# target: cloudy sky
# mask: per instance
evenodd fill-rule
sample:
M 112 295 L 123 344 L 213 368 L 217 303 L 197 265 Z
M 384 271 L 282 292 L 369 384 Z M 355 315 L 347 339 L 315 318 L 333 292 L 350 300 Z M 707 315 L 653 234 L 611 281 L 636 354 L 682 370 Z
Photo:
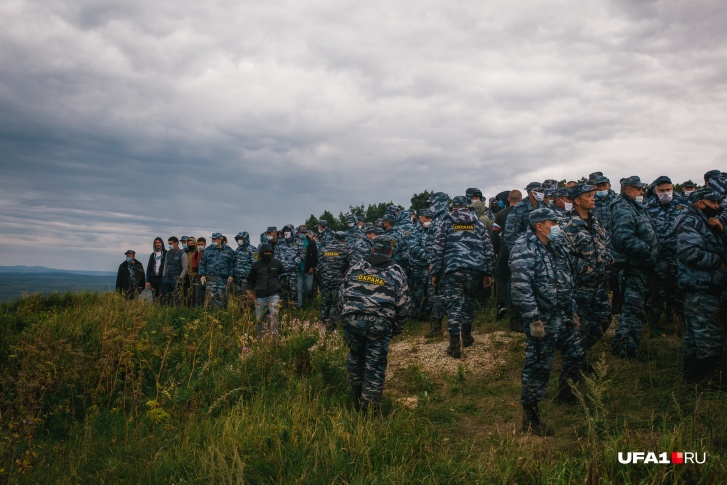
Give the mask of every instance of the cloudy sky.
M 65 269 L 115 270 L 128 247 L 136 250 L 145 264 L 154 236 L 249 232 L 256 244 L 266 225 L 301 224 L 310 214 L 345 211 L 349 205 L 390 201 L 407 206 L 412 195 L 427 189 L 459 195 L 469 186 L 480 187 L 487 196 L 545 178 L 574 179 L 600 169 L 616 183 L 620 177 L 636 174 L 648 182 L 665 173 L 677 181 L 698 180 L 711 168 L 726 169 L 727 77 L 727 3 L 721 0 L 659 1 L 456 1 L 399 0 L 395 2 L 337 0 L 220 2 L 108 0 L 41 1 L 5 0 L 0 5 L 0 136 L 0 265 L 41 265 Z

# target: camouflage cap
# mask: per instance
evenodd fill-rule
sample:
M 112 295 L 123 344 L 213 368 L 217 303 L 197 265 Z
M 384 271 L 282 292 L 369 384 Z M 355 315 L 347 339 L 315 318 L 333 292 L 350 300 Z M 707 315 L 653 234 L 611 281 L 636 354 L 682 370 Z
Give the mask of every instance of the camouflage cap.
M 556 189 L 550 188 L 544 188 L 544 195 L 547 197 L 554 197 L 554 194 Z
M 651 186 L 655 187 L 664 184 L 672 184 L 672 183 L 671 179 L 667 176 L 660 176 L 654 180 L 651 185 Z
M 721 171 L 714 169 L 716 170 L 711 170 L 705 173 L 704 176 L 704 180 L 707 181 L 711 180 L 712 178 L 717 177 L 721 175 Z
M 529 219 L 531 225 L 536 223 L 550 220 L 554 221 L 558 221 L 559 219 L 551 209 L 545 208 L 538 208 L 529 213 Z
M 236 234 L 235 239 L 242 239 L 246 237 L 246 236 L 250 237 L 249 236 L 246 232 L 241 231 Z
M 604 174 L 600 171 L 590 173 L 587 180 L 593 184 L 598 182 L 595 181 L 596 178 L 604 176 L 602 175 Z
M 429 217 L 429 218 L 433 217 L 433 214 L 431 210 L 427 208 L 419 210 L 419 211 L 418 215 L 422 217 Z
M 609 178 L 602 175 L 598 175 L 594 177 L 589 179 L 590 183 L 594 185 L 605 183 L 610 183 L 610 179 Z
M 328 227 L 327 221 L 321 219 L 317 221 L 317 225 L 323 227 L 324 229 Z
M 355 223 L 359 220 L 358 219 L 355 215 L 351 214 L 349 214 L 345 216 L 345 222 L 348 223 Z
M 379 235 L 384 233 L 384 232 L 380 227 L 374 226 L 365 229 L 365 234 L 374 234 Z
M 690 180 L 686 181 L 687 182 L 682 183 L 682 187 L 686 188 L 687 187 L 696 187 L 696 184 Z
M 563 188 L 559 188 L 554 190 L 552 194 L 554 198 L 563 197 L 570 198 L 570 196 L 569 189 L 568 189 L 564 187 Z
M 452 200 L 452 206 L 455 207 L 466 207 L 468 204 L 466 197 L 462 196 L 455 196 Z
M 384 235 L 379 235 L 373 239 L 372 244 L 373 242 L 373 248 L 378 251 L 387 251 L 392 249 L 394 241 L 390 236 Z
M 185 242 L 190 238 L 187 236 L 183 236 L 180 238 L 180 242 Z
M 211 239 L 220 239 L 222 238 L 222 234 L 218 232 L 214 232 L 216 233 L 212 233 Z
M 718 176 L 714 177 L 709 180 L 707 185 L 715 191 L 720 194 L 724 194 L 727 190 L 727 177 L 721 175 Z
M 334 238 L 339 239 L 344 239 L 347 237 L 347 233 L 344 231 L 334 231 L 333 234 Z
M 393 214 L 387 213 L 381 218 L 382 222 L 387 222 L 387 221 L 393 224 L 396 222 L 396 218 Z
M 558 183 L 556 180 L 552 179 L 547 179 L 542 184 L 544 188 L 549 188 L 554 189 L 558 187 Z
M 691 193 L 688 200 L 693 203 L 702 200 L 706 200 L 718 202 L 722 200 L 724 196 L 713 190 L 709 187 L 704 186 L 698 189 Z
M 273 232 L 277 232 L 278 230 L 276 226 L 270 226 L 268 227 L 267 228 L 266 233 Z
M 594 185 L 590 185 L 582 183 L 577 184 L 568 191 L 569 195 L 569 198 L 574 199 L 581 195 L 598 190 Z
M 468 199 L 474 196 L 478 196 L 482 197 L 482 192 L 477 188 L 467 188 L 466 191 L 465 195 Z
M 539 182 L 530 182 L 524 189 L 528 192 L 536 191 L 540 192 L 544 191 L 544 189 L 543 185 Z
M 621 179 L 621 186 L 623 187 L 630 186 L 634 187 L 645 188 L 646 184 L 642 183 L 639 177 L 634 175 L 634 176 L 627 177 L 623 179 Z

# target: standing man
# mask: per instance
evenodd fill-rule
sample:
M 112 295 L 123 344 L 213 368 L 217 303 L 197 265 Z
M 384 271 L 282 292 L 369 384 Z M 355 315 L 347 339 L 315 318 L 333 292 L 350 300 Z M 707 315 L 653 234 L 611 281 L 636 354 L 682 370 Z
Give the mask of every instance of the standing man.
M 449 204 L 449 198 L 447 194 L 443 192 L 436 192 L 429 197 L 430 209 L 433 213 L 431 227 L 427 232 L 425 237 L 427 255 L 429 266 L 429 272 L 427 294 L 431 307 L 431 328 L 429 332 L 425 334 L 425 338 L 433 338 L 442 335 L 442 321 L 444 317 L 445 309 L 443 295 L 441 289 L 434 285 L 432 275 L 433 265 L 433 250 L 435 238 L 438 228 L 448 214 Z
M 246 297 L 247 293 L 248 283 L 247 279 L 253 263 L 258 259 L 258 254 L 256 249 L 250 243 L 250 237 L 248 231 L 240 231 L 235 237 L 238 246 L 235 251 L 234 260 L 233 280 L 234 284 L 234 294 L 238 297 Z
M 492 277 L 494 266 L 494 255 L 490 239 L 484 225 L 468 210 L 465 196 L 456 196 L 452 202 L 452 212 L 446 216 L 437 229 L 433 245 L 432 268 L 432 285 L 438 287 L 441 281 L 444 302 L 447 314 L 450 343 L 447 353 L 454 358 L 460 358 L 460 333 L 462 337 L 462 347 L 471 346 L 474 342 L 471 332 L 475 308 L 474 299 L 478 285 L 488 288 L 492 285 Z
M 299 243 L 303 245 L 304 260 L 300 263 L 297 278 L 297 308 L 302 308 L 303 304 L 308 300 L 309 295 L 313 289 L 313 282 L 316 269 L 318 262 L 318 250 L 315 240 L 309 236 L 306 225 L 300 225 L 298 229 L 298 235 Z
M 183 291 L 184 283 L 188 270 L 188 261 L 187 254 L 183 249 L 179 247 L 179 239 L 175 236 L 168 238 L 168 250 L 164 266 L 163 275 L 165 302 L 178 306 L 180 301 L 183 297 Z
M 321 252 L 317 271 L 321 281 L 321 299 L 320 322 L 329 330 L 334 330 L 337 326 L 340 318 L 338 304 L 339 290 L 347 272 L 354 260 L 353 251 L 345 242 L 346 232 L 338 231 L 334 233 L 334 241 L 327 245 L 325 250 Z
M 200 300 L 201 286 L 199 279 L 199 265 L 202 253 L 198 250 L 196 238 L 190 236 L 187 241 L 188 275 L 188 279 L 190 283 L 189 288 L 189 293 L 187 296 L 188 306 L 192 307 L 201 305 L 197 302 Z
M 295 233 L 292 224 L 284 225 L 283 232 L 283 238 L 279 240 L 274 249 L 273 256 L 282 263 L 285 271 L 281 279 L 282 291 L 281 295 L 283 302 L 288 303 L 292 302 L 297 299 L 298 294 L 297 277 L 299 270 L 298 266 L 302 263 L 305 256 L 302 244 L 296 240 Z
M 573 202 L 573 208 L 561 223 L 563 235 L 563 244 L 572 259 L 575 281 L 575 296 L 576 310 L 581 326 L 580 331 L 584 338 L 584 350 L 588 350 L 601 338 L 611 322 L 609 291 L 610 274 L 613 262 L 610 250 L 610 241 L 605 229 L 594 214 L 595 202 L 594 196 L 596 189 L 594 185 L 578 184 L 570 189 L 569 195 Z M 561 392 L 567 393 L 571 391 L 569 387 Z
M 504 318 L 510 308 L 510 328 L 515 331 L 521 332 L 525 331 L 519 318 L 519 313 L 511 308 L 510 287 L 510 270 L 508 262 L 509 254 L 509 249 L 507 245 L 504 241 L 506 229 L 506 222 L 509 215 L 522 200 L 522 193 L 518 190 L 511 190 L 507 198 L 508 206 L 498 211 L 495 217 L 495 222 L 493 226 L 493 237 L 492 241 L 496 256 L 495 276 L 497 308 L 496 320 L 500 320 Z
M 391 261 L 393 239 L 384 235 L 374 239 L 372 252 L 350 269 L 340 289 L 339 298 L 346 340 L 350 349 L 347 361 L 348 379 L 352 387 L 354 405 L 357 410 L 379 410 L 382 401 L 389 344 L 390 339 L 403 331 L 410 304 L 409 292 L 404 274 L 400 267 Z
M 615 199 L 617 195 L 611 188 L 610 180 L 601 173 L 597 172 L 592 174 L 589 179 L 589 184 L 595 186 L 597 190 L 594 197 L 595 203 L 595 207 L 593 212 L 596 218 L 602 225 L 613 243 L 613 236 L 611 232 L 611 204 Z M 621 287 L 619 277 L 620 271 L 616 263 L 610 277 L 609 286 L 612 292 L 611 309 L 611 314 L 616 315 L 621 313 L 623 304 L 623 288 Z
M 427 296 L 427 289 L 429 277 L 429 257 L 427 249 L 427 233 L 431 230 L 432 213 L 430 209 L 421 209 L 419 212 L 419 224 L 414 228 L 410 234 L 409 245 L 409 251 L 411 271 L 411 288 L 412 307 L 411 314 L 412 318 L 417 318 L 421 320 L 428 318 L 431 308 Z
M 254 263 L 248 276 L 248 291 L 251 295 L 254 290 L 257 338 L 261 338 L 271 331 L 273 336 L 277 336 L 279 332 L 277 316 L 280 305 L 281 282 L 280 278 L 284 271 L 282 263 L 278 260 L 273 258 L 273 247 L 265 242 L 259 249 L 260 258 Z M 262 322 L 264 317 L 270 323 L 265 325 Z
M 153 251 L 150 255 L 147 266 L 146 279 L 146 288 L 152 290 L 155 298 L 161 301 L 163 298 L 164 291 L 163 280 L 163 274 L 166 255 L 166 250 L 163 245 L 163 240 L 159 237 L 155 237 L 153 244 Z
M 654 270 L 649 280 L 650 298 L 650 325 L 659 330 L 662 313 L 666 310 L 667 320 L 670 316 L 677 321 L 680 328 L 684 315 L 684 308 L 682 296 L 677 283 L 677 250 L 676 219 L 687 211 L 687 201 L 674 192 L 674 187 L 668 176 L 660 176 L 652 183 L 653 195 L 646 201 L 646 210 L 654 225 L 659 243 L 659 256 Z
M 211 239 L 211 245 L 204 252 L 200 261 L 199 270 L 201 284 L 206 287 L 205 307 L 212 306 L 213 308 L 224 309 L 227 307 L 227 284 L 232 282 L 233 278 L 235 257 L 233 250 L 222 242 L 222 237 L 221 233 L 213 233 Z
M 579 382 L 584 353 L 573 297 L 574 285 L 572 267 L 567 253 L 559 241 L 561 231 L 553 210 L 542 208 L 529 213 L 530 226 L 525 235 L 518 239 L 510 254 L 512 303 L 520 309 L 526 333 L 526 352 L 522 381 L 523 431 L 539 435 L 552 434 L 540 422 L 538 406 L 545 394 L 556 351 L 560 350 L 562 354 L 562 366 L 560 378 L 563 389 L 568 381 Z M 568 397 L 564 393 L 561 398 Z
M 725 328 L 727 324 L 727 310 L 725 306 L 727 282 L 727 252 L 724 239 L 724 228 L 717 217 L 722 196 L 708 187 L 703 187 L 693 192 L 689 198 L 690 206 L 677 223 L 678 284 L 684 294 L 685 312 L 684 359 L 684 381 L 691 384 L 723 386 L 725 376 L 720 375 L 720 367 L 724 365 Z
M 320 251 L 324 250 L 327 245 L 333 241 L 333 235 L 331 229 L 327 227 L 327 222 L 322 219 L 317 221 L 317 228 L 319 236 L 318 243 L 317 245 L 319 250 Z
M 507 247 L 511 250 L 518 238 L 526 232 L 529 226 L 529 213 L 538 208 L 545 208 L 543 201 L 545 197 L 545 190 L 540 182 L 532 182 L 527 185 L 526 189 L 528 196 L 516 205 L 507 217 L 503 238 Z
M 116 291 L 126 296 L 128 300 L 134 299 L 145 287 L 145 278 L 143 265 L 135 259 L 135 251 L 131 250 L 125 252 L 126 260 L 120 264 L 117 275 L 116 284 Z
M 644 186 L 637 175 L 622 179 L 621 192 L 611 205 L 612 224 L 611 228 L 612 248 L 615 263 L 619 264 L 620 272 L 619 279 L 624 295 L 623 307 L 616 331 L 611 341 L 611 350 L 614 355 L 629 358 L 636 358 L 639 347 L 642 328 L 645 318 L 645 307 L 647 276 L 655 267 L 658 257 L 658 239 L 651 219 L 643 206 Z

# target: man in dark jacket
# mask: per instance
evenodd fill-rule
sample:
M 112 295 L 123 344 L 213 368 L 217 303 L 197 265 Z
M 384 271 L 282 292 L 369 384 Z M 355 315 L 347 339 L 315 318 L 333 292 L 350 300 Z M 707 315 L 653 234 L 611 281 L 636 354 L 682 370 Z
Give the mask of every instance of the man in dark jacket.
M 518 190 L 511 190 L 508 196 L 508 205 L 496 214 L 493 229 L 492 243 L 496 256 L 495 276 L 497 309 L 497 314 L 496 318 L 499 320 L 503 319 L 511 305 L 510 292 L 510 269 L 508 264 L 509 252 L 509 247 L 504 243 L 506 221 L 509 215 L 522 200 L 522 193 Z M 512 330 L 523 331 L 519 318 L 519 314 L 516 310 L 511 312 L 510 321 Z
M 127 299 L 131 300 L 139 293 L 144 290 L 145 284 L 144 268 L 142 264 L 135 259 L 135 251 L 131 250 L 127 250 L 125 254 L 126 260 L 120 264 L 117 275 L 116 284 L 116 291 L 125 295 Z
M 307 299 L 313 288 L 313 282 L 314 276 L 318 262 L 318 250 L 315 240 L 309 234 L 306 225 L 300 225 L 298 229 L 298 239 L 303 246 L 304 260 L 299 265 L 299 272 L 297 276 L 297 308 L 301 308 Z
M 257 325 L 257 338 L 263 337 L 270 329 L 273 335 L 277 335 L 279 331 L 277 317 L 280 304 L 281 284 L 280 278 L 284 271 L 282 262 L 273 258 L 273 247 L 266 243 L 260 246 L 259 250 L 260 258 L 253 264 L 248 277 L 248 294 L 252 295 L 254 289 L 256 319 Z M 270 328 L 263 324 L 262 320 L 267 312 L 270 323 Z
M 146 288 L 152 290 L 156 299 L 161 299 L 163 295 L 163 274 L 166 257 L 166 251 L 162 238 L 156 237 L 153 243 L 153 251 L 150 255 L 147 266 L 146 279 Z

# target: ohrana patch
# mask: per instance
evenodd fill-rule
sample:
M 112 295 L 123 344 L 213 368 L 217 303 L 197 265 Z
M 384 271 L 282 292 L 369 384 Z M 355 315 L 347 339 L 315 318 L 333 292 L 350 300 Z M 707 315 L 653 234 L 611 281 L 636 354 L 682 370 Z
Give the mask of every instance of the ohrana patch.
M 336 251 L 327 251 L 325 252 L 324 253 L 324 257 L 339 257 L 340 255 L 340 253 Z
M 454 224 L 453 226 L 453 230 L 457 232 L 462 231 L 475 231 L 475 225 L 473 224 Z
M 357 280 L 362 282 L 371 283 L 379 286 L 383 286 L 386 284 L 385 283 L 384 279 L 370 275 L 360 274 L 357 276 Z

